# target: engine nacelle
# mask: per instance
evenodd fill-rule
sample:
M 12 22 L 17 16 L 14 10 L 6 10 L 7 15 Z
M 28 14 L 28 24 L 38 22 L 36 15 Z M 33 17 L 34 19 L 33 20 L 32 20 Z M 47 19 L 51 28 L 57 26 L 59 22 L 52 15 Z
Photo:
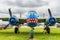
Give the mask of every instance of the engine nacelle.
M 9 24 L 14 25 L 16 25 L 18 21 L 18 18 L 16 16 L 12 16 L 8 21 L 9 21 Z
M 51 17 L 53 18 L 49 18 L 47 21 L 48 25 L 49 23 L 51 27 L 52 26 L 55 25 L 57 20 L 55 19 L 57 18 Z

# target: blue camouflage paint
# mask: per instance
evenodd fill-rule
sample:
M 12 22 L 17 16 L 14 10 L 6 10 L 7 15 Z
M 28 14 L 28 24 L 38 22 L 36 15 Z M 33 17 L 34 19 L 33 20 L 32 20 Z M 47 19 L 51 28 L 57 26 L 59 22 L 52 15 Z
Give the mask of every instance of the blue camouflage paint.
M 38 15 L 37 17 L 36 13 L 32 12 L 30 12 L 27 19 L 30 18 L 34 18 L 38 19 Z

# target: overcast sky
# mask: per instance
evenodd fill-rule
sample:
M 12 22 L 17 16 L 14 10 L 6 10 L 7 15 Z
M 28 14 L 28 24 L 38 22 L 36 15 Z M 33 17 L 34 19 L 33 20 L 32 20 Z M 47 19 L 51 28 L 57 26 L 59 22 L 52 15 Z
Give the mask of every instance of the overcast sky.
M 20 13 L 22 13 L 22 17 L 21 18 L 26 18 L 27 14 L 28 16 L 28 11 L 32 10 L 36 11 L 39 16 L 39 18 L 43 18 L 43 14 L 45 14 L 45 17 L 49 17 L 49 15 L 47 9 L 50 8 L 53 16 L 56 17 L 60 17 L 60 0 L 0 0 L 0 17 L 9 17 L 8 9 L 11 8 L 12 14 L 17 16 L 19 19 L 20 17 Z

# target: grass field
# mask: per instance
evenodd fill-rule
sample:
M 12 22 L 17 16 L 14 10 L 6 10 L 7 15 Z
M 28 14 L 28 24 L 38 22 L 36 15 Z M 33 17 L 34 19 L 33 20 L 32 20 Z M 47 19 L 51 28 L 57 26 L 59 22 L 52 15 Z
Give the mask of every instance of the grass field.
M 21 33 L 17 34 L 14 34 L 14 29 L 12 29 L 0 30 L 0 40 L 29 40 L 30 35 L 29 34 L 29 33 L 31 29 L 29 28 L 22 28 L 20 29 L 19 29 Z M 60 28 L 51 28 L 51 34 L 45 34 L 43 33 L 43 29 L 41 28 L 35 28 L 34 33 L 35 31 L 34 35 L 34 39 L 37 40 L 60 40 Z

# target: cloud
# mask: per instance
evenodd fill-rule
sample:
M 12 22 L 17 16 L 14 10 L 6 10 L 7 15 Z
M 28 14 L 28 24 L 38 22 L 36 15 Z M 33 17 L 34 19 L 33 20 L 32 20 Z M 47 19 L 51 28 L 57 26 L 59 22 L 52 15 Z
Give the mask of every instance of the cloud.
M 18 0 L 12 1 L 8 0 L 4 2 L 7 3 L 5 4 L 12 6 L 24 7 L 38 7 L 46 5 L 48 5 L 48 2 L 47 2 L 40 0 Z
M 43 17 L 43 13 L 45 13 L 45 15 L 46 17 L 50 15 L 49 15 L 47 10 L 49 8 L 51 9 L 53 16 L 60 17 L 59 15 L 60 15 L 60 2 L 59 2 L 60 0 L 0 0 L 0 17 L 3 17 L 4 16 L 4 17 L 6 16 L 6 17 L 9 17 L 9 14 L 8 14 L 9 12 L 8 12 L 8 8 L 11 8 L 11 10 L 13 15 L 16 15 L 18 18 L 20 13 L 24 14 L 24 16 L 22 15 L 22 18 L 26 18 L 26 15 L 28 15 L 28 11 L 33 10 L 37 11 L 38 15 L 41 16 L 38 18 Z M 2 14 L 3 13 L 3 14 Z M 8 16 L 7 15 L 8 15 Z

